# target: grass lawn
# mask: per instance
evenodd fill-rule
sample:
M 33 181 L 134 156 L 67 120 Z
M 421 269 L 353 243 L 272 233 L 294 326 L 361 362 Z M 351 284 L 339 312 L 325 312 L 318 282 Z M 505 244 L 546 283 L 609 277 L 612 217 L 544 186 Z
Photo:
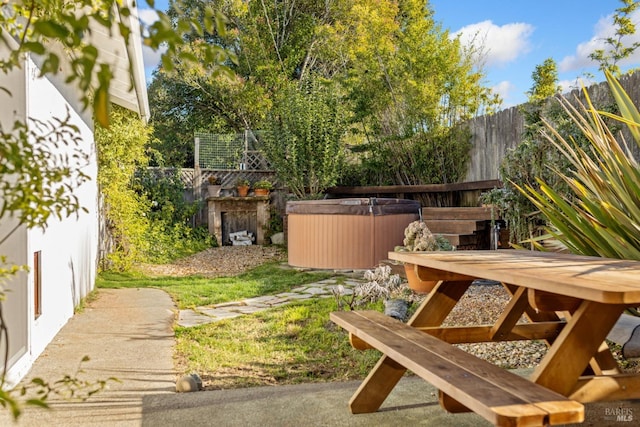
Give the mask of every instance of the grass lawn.
M 329 312 L 337 310 L 334 298 L 310 300 L 196 327 L 175 327 L 177 368 L 182 373 L 196 372 L 201 376 L 206 389 L 232 388 L 265 385 L 362 379 L 380 357 L 376 350 L 358 351 L 349 346 L 347 334 L 329 320 Z M 237 276 L 207 279 L 199 276 L 150 278 L 139 274 L 100 273 L 97 283 L 99 288 L 152 287 L 166 290 L 181 309 L 285 292 L 300 285 L 325 279 L 336 275 L 326 272 L 303 272 L 282 268 L 279 263 L 268 263 Z

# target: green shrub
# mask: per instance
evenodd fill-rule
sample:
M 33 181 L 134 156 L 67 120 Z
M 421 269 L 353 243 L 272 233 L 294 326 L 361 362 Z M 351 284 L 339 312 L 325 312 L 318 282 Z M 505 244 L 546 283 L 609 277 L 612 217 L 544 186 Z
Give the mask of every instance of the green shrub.
M 290 85 L 281 90 L 267 118 L 263 141 L 263 150 L 280 179 L 297 198 L 317 197 L 328 187 L 335 184 L 343 165 L 344 149 L 341 140 L 346 130 L 348 113 L 336 93 L 336 89 L 321 81 L 320 77 L 311 77 L 298 85 Z
M 146 261 L 157 263 L 164 263 L 202 250 L 216 245 L 215 238 L 209 234 L 205 227 L 192 227 L 194 217 L 201 208 L 201 202 L 189 202 L 185 200 L 186 189 L 181 179 L 179 170 L 175 170 L 168 174 L 160 173 L 156 170 L 138 170 L 137 177 L 138 189 L 142 197 L 149 201 L 149 209 L 147 214 L 149 225 L 145 236 L 148 243 L 144 254 Z
M 340 185 L 410 185 L 448 183 L 458 182 L 465 177 L 470 156 L 471 142 L 471 135 L 468 128 L 456 127 L 438 134 L 423 132 L 419 132 L 407 138 L 401 139 L 391 139 L 376 141 L 366 145 L 357 147 L 353 156 L 357 159 L 350 164 L 350 168 L 345 168 L 339 181 Z
M 133 181 L 136 169 L 147 167 L 146 148 L 151 130 L 135 113 L 114 105 L 110 115 L 110 125 L 108 129 L 100 127 L 96 128 L 95 136 L 98 156 L 98 182 L 104 201 L 103 211 L 108 233 L 110 234 L 113 245 L 100 263 L 102 269 L 128 270 L 134 262 L 142 261 L 148 243 L 145 237 L 148 225 L 146 214 L 148 210 L 147 200 L 133 189 Z
M 612 93 L 620 111 L 620 115 L 597 111 L 585 90 L 586 104 L 576 108 L 564 99 L 562 104 L 570 118 L 589 141 L 588 147 L 584 148 L 575 142 L 574 138 L 565 138 L 548 122 L 545 137 L 557 148 L 571 165 L 568 171 L 555 170 L 556 175 L 566 183 L 570 190 L 566 196 L 555 190 L 542 179 L 538 180 L 539 190 L 527 185 L 519 188 L 543 214 L 550 224 L 548 231 L 574 253 L 586 255 L 626 259 L 640 259 L 640 241 L 637 236 L 640 225 L 640 168 L 626 145 L 617 141 L 613 133 L 606 124 L 604 118 L 608 117 L 628 126 L 635 142 L 640 146 L 640 114 L 618 82 L 609 72 L 605 72 Z

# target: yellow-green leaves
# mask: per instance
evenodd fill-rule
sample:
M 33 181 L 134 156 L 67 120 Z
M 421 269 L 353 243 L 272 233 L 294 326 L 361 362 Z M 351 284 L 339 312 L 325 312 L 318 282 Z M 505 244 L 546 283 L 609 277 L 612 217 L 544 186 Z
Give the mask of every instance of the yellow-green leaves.
M 11 46 L 8 58 L 0 58 L 0 71 L 6 71 L 19 66 L 19 56 L 24 53 L 33 53 L 43 57 L 41 75 L 65 73 L 65 81 L 76 86 L 81 91 L 80 100 L 85 108 L 92 107 L 100 125 L 108 125 L 108 112 L 109 94 L 112 70 L 111 59 L 101 57 L 96 46 L 87 41 L 87 34 L 92 31 L 106 32 L 117 38 L 121 38 L 125 45 L 129 45 L 132 32 L 129 21 L 134 16 L 131 10 L 118 0 L 86 0 L 71 2 L 44 0 L 16 0 L 3 7 L 0 17 L 0 29 L 17 42 L 17 47 Z M 179 47 L 189 43 L 189 33 L 225 35 L 227 22 L 225 16 L 208 5 L 204 16 L 180 16 L 173 22 L 163 12 L 158 12 L 159 19 L 143 30 L 143 43 L 156 50 L 167 49 L 161 60 L 168 71 L 174 67 L 170 57 L 177 54 Z M 212 44 L 202 44 L 203 54 L 195 55 L 181 54 L 180 61 L 197 64 L 200 58 L 205 57 L 214 71 L 226 61 L 234 61 L 235 57 L 226 54 L 225 50 Z M 52 49 L 53 45 L 61 48 L 69 58 L 61 58 L 59 49 Z M 72 67 L 62 67 L 68 61 Z M 179 13 L 178 2 L 173 5 Z M 226 68 L 222 72 L 228 74 L 230 69 Z M 147 2 L 152 8 L 153 2 Z M 8 88 L 1 88 L 6 93 Z
M 518 187 L 546 217 L 550 224 L 550 232 L 575 253 L 625 259 L 640 259 L 640 169 L 636 160 L 627 148 L 617 140 L 604 122 L 603 115 L 628 125 L 636 142 L 640 145 L 640 133 L 636 130 L 640 124 L 640 115 L 623 88 L 610 72 L 605 73 L 613 96 L 620 110 L 620 115 L 596 111 L 585 90 L 586 104 L 577 109 L 563 98 L 562 104 L 572 121 L 577 124 L 589 141 L 589 149 L 583 149 L 568 141 L 547 124 L 546 136 L 562 153 L 572 166 L 570 172 L 555 171 L 569 186 L 571 192 L 565 196 L 561 195 L 544 182 L 540 181 L 540 191 L 535 190 L 530 186 Z

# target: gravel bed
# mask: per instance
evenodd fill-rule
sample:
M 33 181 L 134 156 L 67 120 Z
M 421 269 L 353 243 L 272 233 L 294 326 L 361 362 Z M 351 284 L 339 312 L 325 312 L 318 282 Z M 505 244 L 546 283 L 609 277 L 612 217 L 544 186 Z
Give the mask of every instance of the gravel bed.
M 270 261 L 281 261 L 286 259 L 286 253 L 282 248 L 275 246 L 251 245 L 247 246 L 226 246 L 211 248 L 188 257 L 176 261 L 170 264 L 144 264 L 138 265 L 136 269 L 145 274 L 153 277 L 162 276 L 178 276 L 199 275 L 207 277 L 233 276 Z
M 505 289 L 500 284 L 483 284 L 479 285 L 473 284 L 445 320 L 444 326 L 459 326 L 485 324 L 494 324 L 509 300 L 509 296 Z M 521 368 L 532 368 L 538 365 L 547 350 L 546 344 L 541 341 L 506 341 L 495 343 L 461 344 L 455 345 L 480 358 L 491 362 L 499 366 L 510 369 Z

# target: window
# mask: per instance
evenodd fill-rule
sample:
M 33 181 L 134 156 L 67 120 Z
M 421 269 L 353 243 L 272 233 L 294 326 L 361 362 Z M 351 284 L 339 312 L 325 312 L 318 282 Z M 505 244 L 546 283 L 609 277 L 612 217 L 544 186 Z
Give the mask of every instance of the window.
M 36 319 L 42 314 L 41 295 L 41 289 L 42 291 L 41 282 L 41 257 L 41 251 L 36 251 L 38 252 L 34 252 L 33 267 L 34 299 L 34 316 Z

